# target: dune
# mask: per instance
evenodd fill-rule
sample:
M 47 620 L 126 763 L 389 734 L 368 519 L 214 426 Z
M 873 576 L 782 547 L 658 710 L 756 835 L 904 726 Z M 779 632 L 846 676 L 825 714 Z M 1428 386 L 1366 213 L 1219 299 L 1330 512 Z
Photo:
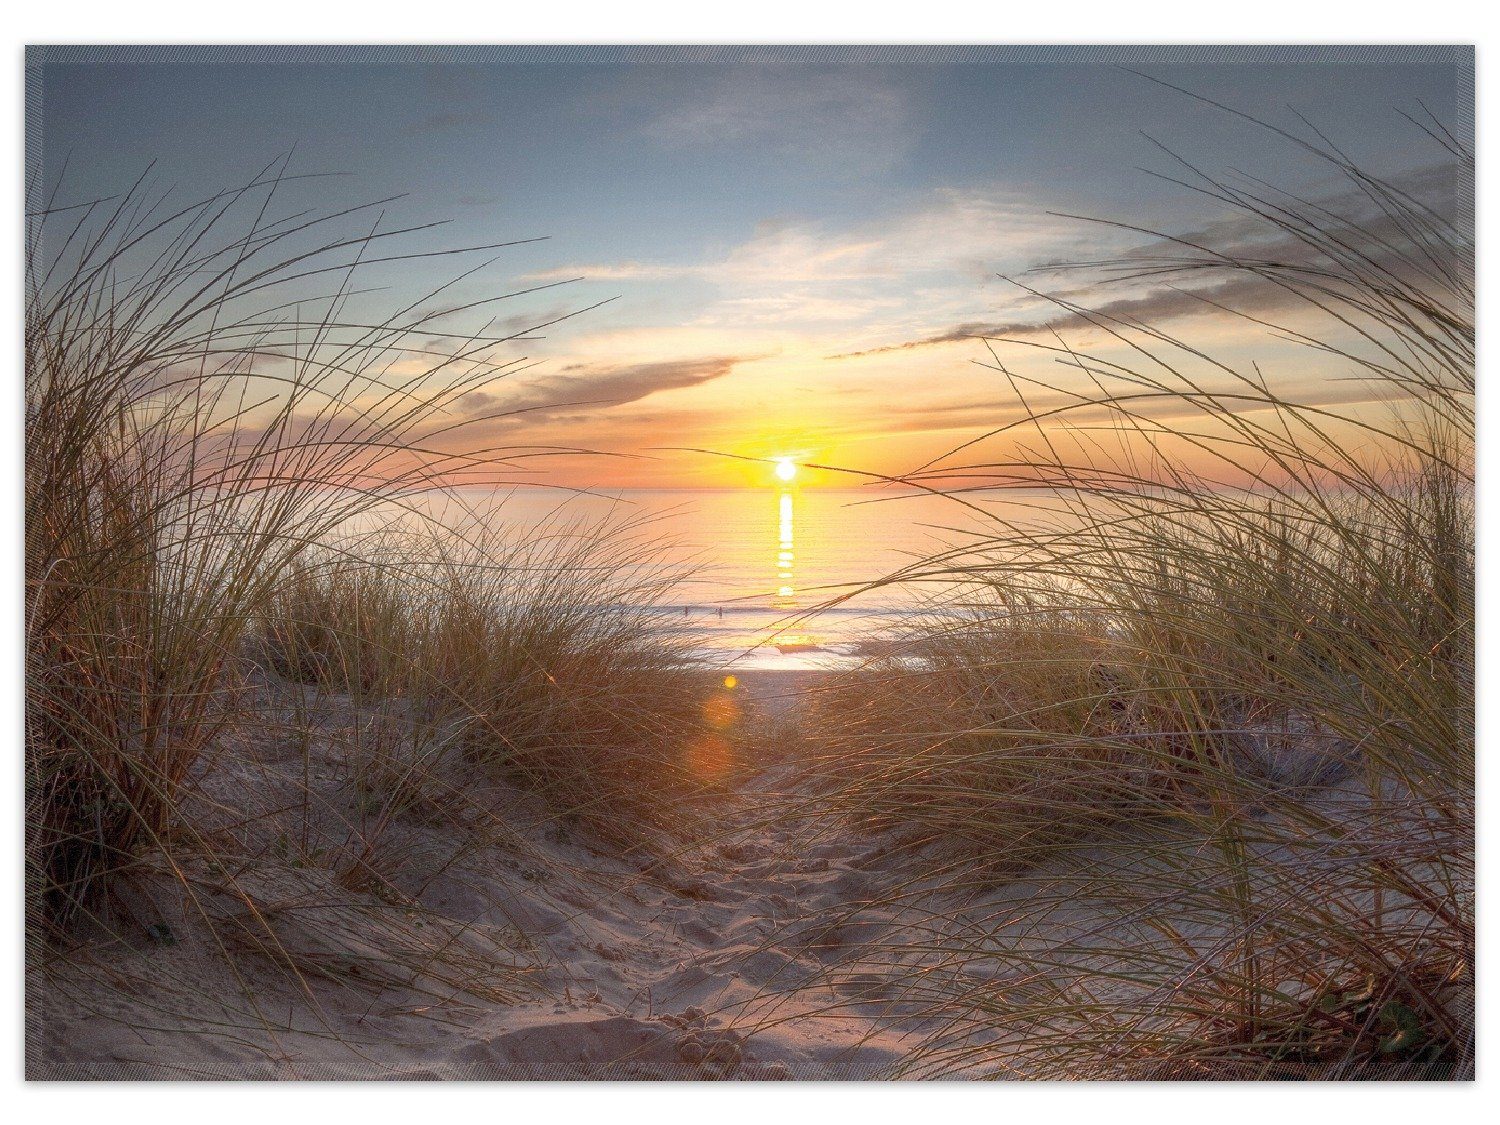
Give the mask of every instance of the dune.
M 1215 929 L 1163 899 L 1131 917 L 1103 890 L 1113 883 L 1147 888 L 1168 850 L 1200 844 L 1142 824 L 1136 850 L 1079 848 L 1050 865 L 1002 875 L 944 860 L 902 833 L 862 831 L 828 814 L 801 710 L 825 672 L 743 671 L 736 684 L 746 762 L 701 797 L 713 828 L 671 852 L 628 854 L 550 812 L 533 793 L 460 766 L 450 782 L 470 798 L 465 816 L 435 801 L 415 801 L 395 814 L 363 819 L 348 760 L 348 736 L 370 718 L 345 696 L 262 684 L 267 715 L 293 694 L 306 745 L 261 728 L 231 738 L 198 780 L 190 810 L 205 841 L 234 838 L 239 861 L 225 868 L 192 847 L 125 882 L 93 938 L 30 965 L 27 994 L 29 1079 L 833 1080 L 1029 1076 L 1027 1032 L 993 1018 L 998 1008 L 1045 1010 L 1075 968 L 1097 982 L 1121 965 L 1115 1003 L 1132 987 L 1149 999 L 1150 980 L 1127 985 L 1128 964 L 1172 925 L 1178 941 L 1213 944 Z M 1333 778 L 1318 799 L 1331 816 L 1369 801 L 1356 780 Z
M 795 755 L 773 745 L 741 784 L 718 792 L 714 841 L 663 859 L 614 855 L 580 828 L 556 821 L 529 795 L 500 782 L 483 785 L 489 842 L 476 848 L 463 826 L 413 809 L 386 825 L 374 852 L 348 822 L 350 797 L 340 737 L 360 716 L 346 696 L 315 698 L 309 759 L 289 739 L 233 738 L 199 783 L 209 802 L 289 806 L 306 767 L 315 780 L 311 837 L 329 842 L 316 866 L 280 858 L 275 833 L 305 828 L 291 816 L 263 826 L 265 851 L 230 871 L 181 854 L 181 880 L 163 868 L 132 879 L 94 940 L 32 968 L 28 990 L 28 1076 L 34 1079 L 815 1079 L 873 1079 L 900 1063 L 911 1028 L 879 1003 L 854 966 L 862 943 L 888 936 L 897 920 L 861 907 L 870 886 L 901 881 L 888 843 L 793 815 L 804 793 Z M 740 677 L 746 718 L 770 733 L 795 723 L 798 691 L 817 678 L 816 672 L 752 672 Z M 829 972 L 842 965 L 854 985 Z

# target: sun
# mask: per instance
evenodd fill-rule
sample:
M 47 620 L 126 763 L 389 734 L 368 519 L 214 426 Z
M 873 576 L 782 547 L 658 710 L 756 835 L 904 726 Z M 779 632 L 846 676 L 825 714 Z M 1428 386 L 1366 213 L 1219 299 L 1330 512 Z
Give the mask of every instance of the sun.
M 795 478 L 798 467 L 792 459 L 787 457 L 777 458 L 775 474 L 779 479 L 785 482 L 790 482 Z

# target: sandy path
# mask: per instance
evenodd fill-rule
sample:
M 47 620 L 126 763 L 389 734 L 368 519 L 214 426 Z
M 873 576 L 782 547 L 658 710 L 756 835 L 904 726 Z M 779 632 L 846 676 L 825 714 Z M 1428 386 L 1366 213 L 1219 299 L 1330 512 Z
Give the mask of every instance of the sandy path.
M 176 914 L 157 900 L 149 908 L 184 940 L 107 949 L 31 982 L 30 1071 L 34 1077 L 438 1078 L 442 1079 L 715 1078 L 875 1078 L 900 1061 L 911 1041 L 904 1013 L 885 999 L 891 967 L 860 965 L 859 949 L 900 937 L 899 918 L 865 901 L 900 881 L 884 842 L 787 814 L 806 802 L 795 764 L 772 764 L 719 799 L 712 844 L 652 867 L 613 856 L 566 831 L 529 819 L 518 843 L 469 855 L 405 880 L 428 918 L 427 941 L 441 924 L 443 959 L 433 970 L 408 972 L 389 952 L 417 932 L 391 926 L 392 908 L 332 885 L 327 871 L 272 865 L 239 875 L 239 886 L 254 886 L 282 944 L 335 969 L 298 987 L 257 959 L 236 958 L 231 971 L 185 907 Z M 808 674 L 756 673 L 739 686 L 744 708 L 768 733 L 792 723 Z M 447 967 L 461 949 L 477 977 L 508 958 L 531 969 L 517 1000 L 469 986 Z M 299 764 L 269 745 L 249 774 L 225 783 L 273 794 Z M 453 828 L 399 825 L 401 854 L 438 856 L 452 844 Z M 335 919 L 325 904 L 342 893 L 346 901 Z M 387 983 L 373 997 L 369 980 Z
M 758 1078 L 872 1076 L 901 1056 L 900 1036 L 877 1017 L 828 1011 L 846 997 L 819 979 L 850 955 L 850 942 L 868 935 L 873 923 L 859 916 L 858 903 L 869 883 L 868 865 L 880 854 L 875 842 L 854 837 L 810 842 L 807 826 L 794 823 L 760 826 L 766 801 L 788 770 L 758 779 L 723 816 L 731 840 L 684 861 L 684 878 L 665 888 L 644 881 L 576 914 L 543 939 L 563 979 L 561 1002 L 519 1007 L 504 1014 L 466 1058 L 476 1068 L 534 1069 L 543 1058 L 552 1078 L 618 1072 L 625 1075 Z

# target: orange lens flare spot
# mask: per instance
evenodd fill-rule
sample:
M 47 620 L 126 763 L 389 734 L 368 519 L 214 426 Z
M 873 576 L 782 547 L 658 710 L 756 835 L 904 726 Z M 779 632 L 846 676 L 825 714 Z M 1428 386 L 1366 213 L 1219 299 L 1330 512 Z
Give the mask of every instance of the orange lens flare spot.
M 737 677 L 731 674 L 724 677 L 723 682 L 723 686 L 727 689 L 732 690 L 737 687 L 738 682 Z
M 734 766 L 733 750 L 725 739 L 717 735 L 709 734 L 689 744 L 685 751 L 685 765 L 694 776 L 706 781 L 717 781 L 729 774 Z
M 739 717 L 740 711 L 738 704 L 731 698 L 724 696 L 715 696 L 703 704 L 703 716 L 711 726 L 721 729 L 726 728 L 734 724 Z

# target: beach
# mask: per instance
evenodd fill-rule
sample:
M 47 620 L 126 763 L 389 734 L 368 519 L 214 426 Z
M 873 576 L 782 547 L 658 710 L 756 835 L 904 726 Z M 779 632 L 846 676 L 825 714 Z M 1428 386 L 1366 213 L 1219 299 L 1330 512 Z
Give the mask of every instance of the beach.
M 35 1080 L 1471 1080 L 1475 1075 L 1476 367 L 1471 49 L 1434 47 L 1198 48 L 1203 68 L 1073 50 L 871 49 L 832 69 L 791 48 L 590 48 L 574 70 L 539 49 L 285 48 L 285 66 L 251 49 L 39 47 L 28 52 L 29 139 L 25 254 L 24 809 L 26 1075 Z M 1277 107 L 1293 91 L 1334 115 L 1328 127 Z M 306 162 L 348 156 L 352 179 Z M 874 165 L 828 148 L 852 136 Z
M 317 733 L 305 759 L 285 740 L 230 737 L 201 782 L 203 793 L 293 809 L 258 826 L 264 849 L 225 868 L 188 859 L 183 870 L 137 874 L 96 940 L 32 969 L 27 1076 L 34 1079 L 863 1080 L 898 1077 L 1027 1078 L 1030 1060 L 981 1016 L 933 1011 L 927 992 L 1035 1002 L 1068 978 L 1015 964 L 1018 950 L 1073 947 L 1075 960 L 1101 973 L 1173 917 L 1172 905 L 1159 901 L 1145 930 L 1080 885 L 1060 902 L 1054 886 L 1081 865 L 1108 864 L 1110 881 L 1149 880 L 1161 848 L 1188 845 L 1146 825 L 1130 830 L 1134 860 L 1104 846 L 1007 877 L 984 876 L 899 831 L 863 831 L 825 812 L 802 721 L 827 672 L 741 670 L 716 699 L 730 700 L 740 757 L 696 799 L 708 835 L 680 837 L 672 852 L 629 857 L 513 786 L 463 775 L 476 801 L 463 821 L 420 807 L 356 827 L 347 758 L 361 708 L 336 694 L 302 701 Z M 1332 816 L 1352 815 L 1369 801 L 1348 776 L 1328 779 L 1318 803 Z M 1184 915 L 1178 939 L 1211 940 L 1213 927 Z M 912 1046 L 938 1035 L 943 1049 L 936 1057 L 913 1056 Z M 304 843 L 289 854 L 284 837 L 301 831 Z M 268 700 L 289 686 L 263 685 Z
M 464 846 L 456 826 L 434 826 L 415 816 L 392 827 L 404 859 L 382 888 L 351 891 L 339 878 L 352 849 L 331 820 L 311 828 L 330 847 L 327 865 L 311 868 L 265 856 L 232 872 L 195 871 L 180 885 L 164 874 L 145 878 L 129 898 L 134 917 L 116 919 L 127 940 L 77 952 L 33 984 L 29 1076 L 35 1079 L 580 1079 L 866 1079 L 887 1075 L 901 1062 L 911 1030 L 900 1006 L 883 997 L 880 977 L 860 971 L 859 945 L 898 932 L 893 912 L 864 909 L 873 889 L 909 880 L 886 840 L 842 831 L 807 813 L 794 738 L 804 692 L 816 689 L 818 672 L 741 671 L 734 693 L 754 757 L 736 766 L 737 780 L 710 795 L 715 836 L 667 858 L 636 862 L 612 854 L 586 833 L 559 824 L 526 795 L 498 785 L 484 794 L 503 841 L 444 866 Z M 275 743 L 237 742 L 218 763 L 206 787 L 242 785 L 251 775 L 267 803 L 300 784 L 302 762 Z M 337 738 L 313 750 L 313 771 L 331 778 L 318 795 L 339 808 Z M 321 721 L 333 731 L 352 717 L 347 699 L 318 702 Z M 248 943 L 230 964 L 219 956 L 211 917 L 223 939 Z M 295 957 L 296 974 L 276 962 Z

